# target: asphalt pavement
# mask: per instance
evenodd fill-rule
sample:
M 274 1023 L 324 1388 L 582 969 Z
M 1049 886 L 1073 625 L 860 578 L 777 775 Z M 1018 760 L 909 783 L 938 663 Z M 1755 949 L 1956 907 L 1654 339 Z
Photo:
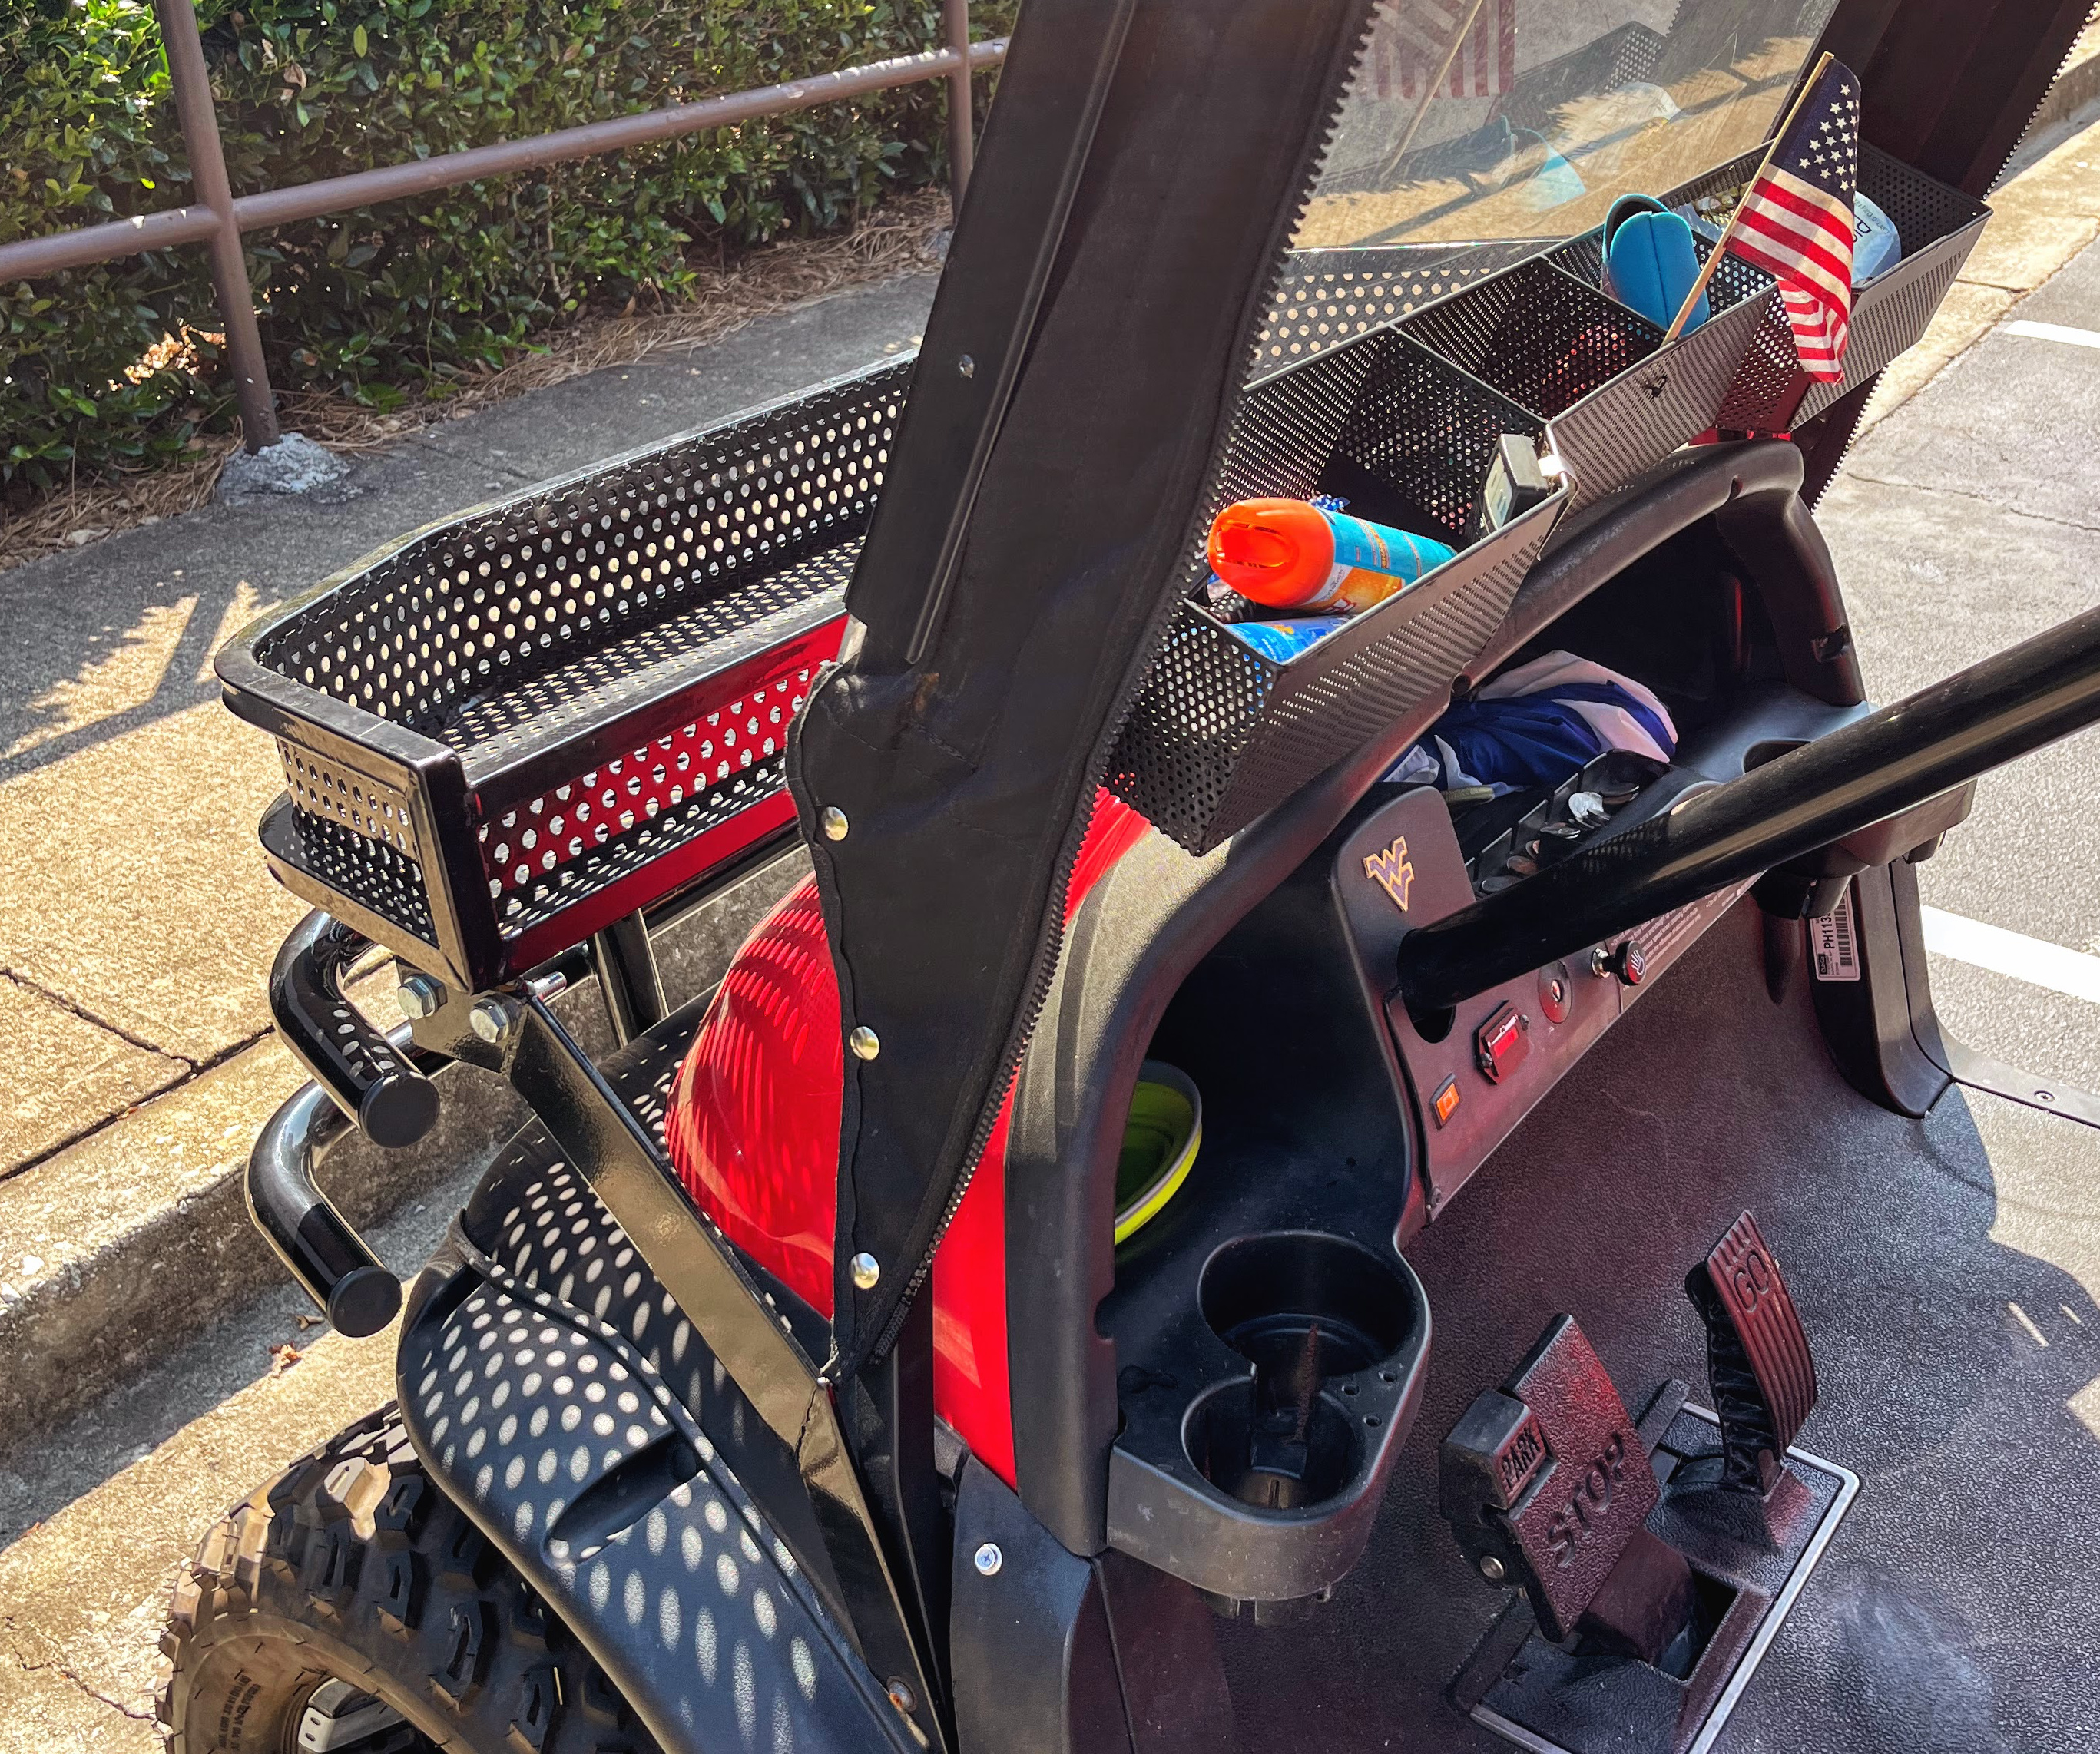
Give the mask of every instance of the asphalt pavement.
M 2100 248 L 2089 248 L 1856 447 L 1817 513 L 1834 553 L 1872 694 L 1889 702 L 2100 602 Z M 1927 922 L 1935 995 L 1950 1030 L 1990 1056 L 2040 1075 L 2100 1091 L 2100 743 L 2088 731 L 1983 778 L 1973 817 L 1918 873 Z M 1995 935 L 1963 929 L 1967 921 L 1998 928 Z

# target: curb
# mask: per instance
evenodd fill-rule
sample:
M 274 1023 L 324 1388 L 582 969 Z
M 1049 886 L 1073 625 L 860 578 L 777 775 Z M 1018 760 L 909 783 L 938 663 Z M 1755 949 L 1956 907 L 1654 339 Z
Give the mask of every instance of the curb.
M 2090 24 L 2071 51 L 2077 57 L 2062 69 L 2027 126 L 2027 137 L 2031 138 L 2065 120 L 2100 95 L 2100 35 Z
M 0 1448 L 54 1426 L 254 1299 L 258 1288 L 285 1276 L 246 1213 L 243 1178 L 249 1148 L 268 1115 L 304 1082 L 303 1069 L 270 1037 L 163 1097 L 0 1184 Z M 446 1098 L 434 1134 L 405 1151 L 386 1152 L 352 1132 L 329 1155 L 324 1180 L 354 1227 L 372 1226 L 464 1166 L 483 1162 L 528 1117 L 521 1103 L 494 1082 L 448 1069 L 439 1076 Z M 655 941 L 665 986 L 675 1003 L 717 983 L 751 927 L 808 868 L 800 847 L 787 850 L 677 921 Z M 611 1039 L 593 978 L 562 993 L 553 1008 L 594 1058 L 611 1051 Z M 406 1276 L 421 1263 L 392 1262 Z

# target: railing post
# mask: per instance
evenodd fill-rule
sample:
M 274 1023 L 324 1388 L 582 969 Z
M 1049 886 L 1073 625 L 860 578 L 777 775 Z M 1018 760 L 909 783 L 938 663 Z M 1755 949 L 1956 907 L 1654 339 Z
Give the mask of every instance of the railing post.
M 227 353 L 233 370 L 245 449 L 254 453 L 278 442 L 280 434 L 262 352 L 260 339 L 192 0 L 154 0 L 196 196 L 216 217 L 218 225 L 207 243 L 214 291 L 224 324 Z
M 973 107 L 972 73 L 968 60 L 971 42 L 968 0 L 943 0 L 943 46 L 961 56 L 962 67 L 948 76 L 948 123 L 951 163 L 951 215 L 959 218 L 973 165 L 974 138 Z

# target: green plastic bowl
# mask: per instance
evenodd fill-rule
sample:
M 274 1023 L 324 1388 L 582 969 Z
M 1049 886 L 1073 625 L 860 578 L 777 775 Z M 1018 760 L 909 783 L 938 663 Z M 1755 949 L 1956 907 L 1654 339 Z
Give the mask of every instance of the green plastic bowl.
M 1114 1242 L 1119 1245 L 1159 1213 L 1180 1189 L 1194 1161 L 1202 1141 L 1202 1102 L 1196 1086 L 1182 1071 L 1163 1062 L 1149 1060 L 1144 1062 L 1127 1118 L 1117 1176 Z

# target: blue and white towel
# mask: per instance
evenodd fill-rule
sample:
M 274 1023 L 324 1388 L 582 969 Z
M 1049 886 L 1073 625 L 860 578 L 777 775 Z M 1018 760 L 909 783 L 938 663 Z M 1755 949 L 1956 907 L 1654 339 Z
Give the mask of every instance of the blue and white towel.
M 1624 750 L 1665 763 L 1674 755 L 1678 735 L 1667 709 L 1650 690 L 1630 678 L 1564 651 L 1555 651 L 1507 672 L 1481 688 L 1472 699 L 1448 711 L 1386 776 L 1392 782 L 1436 785 L 1445 790 L 1486 787 L 1500 795 L 1522 787 L 1554 787 L 1608 750 Z

